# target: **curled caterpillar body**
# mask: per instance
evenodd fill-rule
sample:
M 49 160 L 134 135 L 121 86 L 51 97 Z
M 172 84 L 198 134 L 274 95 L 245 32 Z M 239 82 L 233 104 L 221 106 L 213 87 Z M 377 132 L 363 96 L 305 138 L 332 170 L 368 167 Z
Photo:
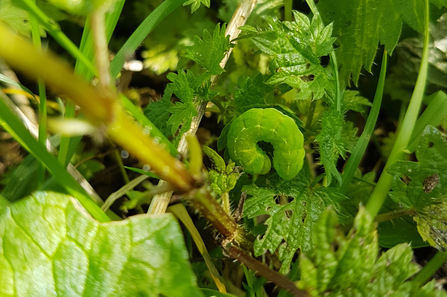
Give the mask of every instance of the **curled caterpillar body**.
M 274 149 L 273 156 L 273 165 L 279 176 L 286 180 L 292 179 L 301 170 L 305 153 L 303 146 L 304 139 L 294 120 L 288 116 L 273 108 L 265 109 L 250 109 L 235 119 L 231 125 L 228 134 L 227 142 L 228 152 L 232 160 L 239 165 L 244 167 L 246 172 L 252 174 L 265 174 L 269 172 L 271 168 L 271 163 L 270 159 L 262 149 L 256 144 L 260 141 L 271 143 Z

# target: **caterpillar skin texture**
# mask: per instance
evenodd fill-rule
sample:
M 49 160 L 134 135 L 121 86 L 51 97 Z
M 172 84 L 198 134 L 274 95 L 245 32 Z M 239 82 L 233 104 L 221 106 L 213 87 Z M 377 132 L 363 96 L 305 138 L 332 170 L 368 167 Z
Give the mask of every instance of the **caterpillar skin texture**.
M 271 163 L 270 159 L 262 149 L 256 144 L 260 141 L 271 143 L 274 149 L 273 156 L 273 165 L 280 177 L 286 180 L 292 179 L 302 169 L 305 152 L 303 146 L 304 139 L 294 120 L 275 109 L 271 108 L 265 109 L 250 109 L 235 119 L 231 125 L 228 133 L 227 144 L 229 154 L 232 160 L 239 165 L 244 167 L 246 172 L 252 174 L 265 174 L 269 172 L 271 168 Z

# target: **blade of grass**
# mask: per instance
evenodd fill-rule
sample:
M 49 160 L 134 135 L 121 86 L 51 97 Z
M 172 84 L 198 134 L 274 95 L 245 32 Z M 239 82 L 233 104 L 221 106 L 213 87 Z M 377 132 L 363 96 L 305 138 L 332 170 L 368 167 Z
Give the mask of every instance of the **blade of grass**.
M 36 18 L 39 22 L 56 41 L 71 55 L 76 59 L 81 61 L 91 72 L 96 73 L 95 67 L 87 57 L 83 55 L 76 45 L 62 32 L 57 24 L 56 24 L 35 4 L 34 0 L 16 0 L 23 5 L 30 14 Z
M 101 125 L 111 138 L 130 153 L 141 160 L 145 164 L 149 165 L 153 171 L 172 184 L 182 192 L 190 192 L 195 186 L 195 180 L 193 176 L 180 161 L 174 158 L 151 137 L 144 133 L 143 128 L 134 122 L 121 107 L 116 97 L 103 97 L 99 92 L 80 77 L 73 74 L 72 69 L 62 62 L 54 54 L 38 52 L 27 42 L 17 36 L 0 23 L 0 33 L 4 42 L 0 43 L 0 55 L 8 63 L 32 78 L 42 77 L 50 87 L 64 94 L 80 106 L 84 113 L 93 125 Z
M 39 141 L 44 147 L 46 142 L 47 136 L 47 119 L 46 96 L 46 90 L 44 82 L 39 78 L 38 81 L 38 88 L 40 101 L 39 106 L 39 132 L 38 139 Z M 41 37 L 40 39 L 39 24 L 37 18 L 31 14 L 30 16 L 31 30 L 33 43 L 35 48 L 42 51 Z M 41 164 L 39 164 L 38 177 L 38 184 L 41 185 L 45 182 L 45 167 Z M 34 5 L 36 1 L 34 0 Z
M 74 153 L 82 137 L 62 137 L 58 157 L 59 161 L 63 164 L 68 165 L 69 161 Z M 115 3 L 114 8 L 106 14 L 106 34 L 107 42 L 110 41 L 112 34 L 116 27 L 117 23 L 125 2 L 125 0 L 120 0 Z M 89 61 L 93 61 L 93 37 L 90 28 L 90 21 L 88 19 L 85 25 L 80 45 L 80 49 L 82 53 Z M 75 65 L 75 72 L 82 76 L 88 81 L 93 78 L 94 74 L 82 61 L 78 59 Z M 69 100 L 66 107 L 65 118 L 73 118 L 75 114 L 75 104 Z
M 413 94 L 401 127 L 399 127 L 399 131 L 396 140 L 386 164 L 377 184 L 372 193 L 366 205 L 366 209 L 368 210 L 372 217 L 376 216 L 385 200 L 391 187 L 392 180 L 392 176 L 386 172 L 388 167 L 404 157 L 404 151 L 408 145 L 415 127 L 415 123 L 419 113 L 423 98 L 426 84 L 428 66 L 429 44 L 429 7 L 428 0 L 425 0 L 425 12 L 424 44 L 422 58 L 418 76 Z
M 105 222 L 110 221 L 110 219 L 89 196 L 85 191 L 73 178 L 57 160 L 54 156 L 49 153 L 46 148 L 39 143 L 29 132 L 18 118 L 11 111 L 3 100 L 0 100 L 0 117 L 2 120 L 2 126 L 26 149 L 39 160 L 64 188 L 81 203 L 94 218 L 101 222 Z M 1 96 L 5 96 L 2 92 Z
M 125 62 L 126 58 L 134 52 L 148 35 L 163 19 L 177 8 L 181 6 L 186 0 L 166 0 L 153 11 L 138 27 L 132 34 L 115 56 L 111 63 L 110 68 L 111 77 L 116 78 L 120 72 Z
M 210 273 L 216 285 L 219 290 L 219 292 L 226 293 L 226 289 L 224 284 L 221 280 L 219 273 L 214 265 L 208 252 L 205 244 L 186 209 L 183 204 L 177 204 L 169 207 L 166 211 L 173 213 L 185 226 L 188 230 L 192 237 L 199 251 L 202 255 L 204 259 Z
M 383 56 L 380 74 L 372 107 L 369 114 L 364 130 L 356 144 L 350 157 L 346 165 L 344 172 L 342 176 L 342 182 L 340 185 L 340 192 L 345 193 L 353 177 L 355 172 L 358 167 L 368 145 L 376 124 L 380 109 L 382 100 L 385 82 L 387 63 L 387 53 L 385 49 Z
M 436 126 L 440 124 L 442 120 L 447 114 L 447 95 L 443 91 L 439 91 L 431 95 L 426 98 L 429 102 L 428 106 L 421 115 L 416 122 L 411 138 L 410 143 L 408 146 L 407 151 L 411 153 L 415 150 L 418 143 L 422 135 L 423 131 L 427 125 Z

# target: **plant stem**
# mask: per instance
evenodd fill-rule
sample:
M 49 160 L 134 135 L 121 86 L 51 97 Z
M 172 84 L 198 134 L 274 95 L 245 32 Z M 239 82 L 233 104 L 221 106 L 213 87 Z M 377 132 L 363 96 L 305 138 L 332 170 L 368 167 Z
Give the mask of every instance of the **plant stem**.
M 237 260 L 251 270 L 256 272 L 260 275 L 271 281 L 281 288 L 287 291 L 293 295 L 291 296 L 298 296 L 300 297 L 309 296 L 307 291 L 299 289 L 297 287 L 294 283 L 285 276 L 271 269 L 264 264 L 260 262 L 254 258 L 245 253 L 237 246 L 232 245 L 229 247 L 225 248 L 232 258 Z
M 292 14 L 293 0 L 284 0 L 284 20 L 289 22 L 292 21 Z
M 119 152 L 117 148 L 113 151 L 115 151 L 114 155 L 117 162 L 122 176 L 125 184 L 129 183 L 129 181 L 130 181 L 121 158 L 121 154 Z
M 372 217 L 376 216 L 385 200 L 391 187 L 392 180 L 392 176 L 387 172 L 387 168 L 397 161 L 402 159 L 404 155 L 404 151 L 408 146 L 420 109 L 425 89 L 428 65 L 429 43 L 429 9 L 428 0 L 425 0 L 425 28 L 424 32 L 425 36 L 424 41 L 424 46 L 420 68 L 414 91 L 406 114 L 402 124 L 398 129 L 399 131 L 395 143 L 377 184 L 366 205 L 366 209 L 368 210 Z
M 243 26 L 250 15 L 257 1 L 258 0 L 243 0 L 238 6 L 232 18 L 227 27 L 225 34 L 230 36 L 230 40 L 233 40 L 237 38 L 240 32 L 239 27 Z M 206 109 L 207 102 L 206 101 L 196 107 L 198 115 L 193 118 L 189 129 L 183 136 L 179 143 L 178 152 L 182 155 L 186 155 L 188 150 L 186 140 L 186 136 L 191 135 L 195 135 Z M 153 214 L 158 214 L 166 212 L 172 193 L 167 192 L 161 195 L 155 195 L 148 210 L 148 213 Z M 231 47 L 220 63 L 220 66 L 224 69 L 233 49 Z M 212 87 L 216 84 L 218 76 L 212 77 Z M 159 185 L 164 182 L 160 181 Z
M 394 219 L 395 218 L 396 218 L 407 215 L 416 215 L 416 214 L 415 210 L 411 209 L 399 209 L 394 211 L 393 211 L 377 215 L 374 221 L 378 223 Z
M 410 281 L 415 284 L 416 284 L 416 287 L 420 287 L 424 285 L 434 274 L 447 260 L 447 252 L 442 252 L 438 251 L 432 259 L 424 266 L 422 270 L 417 273 L 415 277 Z

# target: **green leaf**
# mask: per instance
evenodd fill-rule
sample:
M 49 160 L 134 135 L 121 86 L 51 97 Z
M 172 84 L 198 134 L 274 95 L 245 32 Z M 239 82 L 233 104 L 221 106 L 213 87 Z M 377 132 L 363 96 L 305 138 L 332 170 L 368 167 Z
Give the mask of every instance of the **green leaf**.
M 346 0 L 338 1 L 336 6 L 331 0 L 322 0 L 318 2 L 318 8 L 323 18 L 326 23 L 334 22 L 334 34 L 338 37 L 337 41 L 340 46 L 337 51 L 337 58 L 340 69 L 340 78 L 347 83 L 352 76 L 353 83 L 357 84 L 362 66 L 364 66 L 367 71 L 371 71 L 371 67 L 376 53 L 377 47 L 379 42 L 385 45 L 385 49 L 391 54 L 397 43 L 401 32 L 401 20 L 393 5 L 394 0 Z
M 209 8 L 210 6 L 210 0 L 189 0 L 182 5 L 184 6 L 191 5 L 191 14 L 195 12 L 200 6 L 202 3 L 205 7 Z
M 426 241 L 432 246 L 443 252 L 447 250 L 447 202 L 443 201 L 442 203 L 435 203 L 435 204 L 426 206 L 417 212 L 417 214 L 414 218 L 417 224 L 418 231 L 422 238 Z M 445 195 L 444 198 L 447 198 Z
M 344 158 L 346 158 L 346 154 L 355 143 L 355 137 L 357 130 L 350 122 L 345 122 L 342 114 L 335 110 L 335 108 L 332 108 L 328 111 L 324 112 L 321 122 L 321 133 L 316 137 L 316 141 L 319 143 L 320 149 L 320 163 L 324 166 L 329 185 L 334 177 L 341 184 L 341 176 L 336 167 L 337 161 L 340 155 Z
M 0 237 L 3 243 L 3 248 L 0 257 L 0 273 L 2 281 L 0 295 L 5 296 L 157 296 L 203 296 L 195 284 L 196 280 L 191 270 L 180 229 L 172 215 L 162 215 L 154 217 L 145 215 L 135 216 L 120 222 L 107 223 L 101 224 L 87 216 L 76 201 L 65 195 L 53 193 L 38 192 L 29 197 L 8 207 L 0 216 Z
M 31 29 L 30 24 L 30 20 L 28 12 L 14 5 L 11 0 L 2 0 L 0 6 L 0 20 L 4 21 L 14 30 L 25 36 L 30 37 L 30 31 Z M 42 31 L 44 37 L 46 32 Z
M 346 90 L 345 90 L 343 94 L 343 107 L 342 105 L 343 110 L 349 110 L 361 113 L 363 114 L 365 111 L 365 107 L 368 106 L 372 106 L 372 104 L 367 98 L 360 96 L 358 91 Z
M 264 105 L 267 106 L 266 98 L 269 93 L 273 91 L 273 87 L 265 83 L 266 78 L 261 74 L 257 74 L 254 78 L 248 77 L 239 89 L 235 92 L 234 97 L 234 102 L 236 106 L 238 112 L 242 113 L 255 106 L 260 106 Z
M 203 39 L 200 39 L 197 35 L 194 39 L 194 45 L 187 49 L 186 52 L 185 57 L 195 62 L 205 68 L 209 73 L 213 75 L 217 75 L 223 72 L 223 70 L 219 64 L 222 60 L 226 52 L 230 49 L 230 45 L 229 36 L 225 36 L 225 32 L 226 26 L 223 24 L 222 29 L 218 23 L 214 31 L 213 36 L 205 29 L 203 32 Z
M 258 238 L 255 242 L 254 247 L 255 256 L 263 255 L 268 250 L 273 253 L 278 249 L 280 259 L 282 262 L 280 273 L 287 273 L 293 257 L 298 248 L 305 252 L 311 250 L 313 246 L 311 233 L 317 219 L 327 206 L 332 205 L 335 209 L 339 209 L 339 201 L 345 199 L 345 196 L 339 194 L 336 189 L 327 187 L 312 189 L 308 183 L 309 177 L 305 170 L 301 170 L 297 177 L 289 181 L 285 181 L 275 175 L 267 175 L 257 180 L 257 184 L 261 184 L 268 185 L 268 187 L 259 187 L 256 185 L 245 186 L 243 190 L 253 197 L 248 198 L 244 205 L 243 217 L 252 218 L 257 216 L 266 214 L 270 216 L 266 221 L 267 229 L 262 238 Z
M 187 103 L 177 102 L 177 103 L 168 110 L 172 114 L 168 121 L 168 126 L 171 126 L 171 134 L 176 134 L 177 130 L 181 126 L 180 134 L 182 134 L 188 130 L 192 121 L 192 117 L 197 115 L 197 112 L 193 103 Z
M 432 285 L 419 288 L 405 281 L 419 270 L 416 264 L 412 263 L 412 248 L 407 244 L 400 244 L 390 249 L 379 258 L 378 238 L 373 221 L 366 209 L 361 208 L 349 233 L 345 236 L 338 226 L 337 218 L 334 211 L 330 209 L 324 212 L 314 228 L 313 239 L 316 248 L 307 253 L 302 254 L 300 260 L 301 279 L 298 284 L 300 288 L 308 290 L 311 296 L 408 296 L 411 292 L 411 296 L 446 296 L 444 292 L 435 290 Z
M 418 162 L 408 161 L 399 161 L 392 165 L 386 171 L 393 176 L 392 189 L 390 196 L 396 203 L 400 203 L 404 207 L 409 209 L 414 208 L 418 210 L 433 203 L 443 201 L 446 192 L 447 170 L 447 143 L 444 136 L 434 127 L 427 126 L 424 131 L 415 153 Z M 403 179 L 405 176 L 408 180 L 407 184 Z
M 243 34 L 251 40 L 260 51 L 273 57 L 269 67 L 273 74 L 266 83 L 272 85 L 284 83 L 292 87 L 299 89 L 298 99 L 308 99 L 313 95 L 313 99 L 319 99 L 326 95 L 332 99 L 335 94 L 333 79 L 329 75 L 324 67 L 320 65 L 320 58 L 330 53 L 333 49 L 332 45 L 336 38 L 331 38 L 332 30 L 332 24 L 324 27 L 319 18 L 315 17 L 310 21 L 308 17 L 298 12 L 294 12 L 295 22 L 282 22 L 271 17 L 264 18 L 268 24 L 268 28 L 264 30 L 245 25 L 241 29 Z
M 194 90 L 191 86 L 194 82 L 194 76 L 191 70 L 186 73 L 184 71 L 180 71 L 178 75 L 171 73 L 167 76 L 172 82 L 173 80 L 172 87 L 173 91 L 176 96 L 182 101 L 180 102 L 176 102 L 175 105 L 169 108 L 168 111 L 172 114 L 169 119 L 167 125 L 171 127 L 171 134 L 176 135 L 178 129 L 181 125 L 181 129 L 178 138 L 185 132 L 189 129 L 193 116 L 197 115 L 196 109 L 193 103 L 194 94 Z
M 172 105 L 171 99 L 173 91 L 172 90 L 172 85 L 169 83 L 164 92 L 162 100 L 148 104 L 144 111 L 145 116 L 167 137 L 169 137 L 172 135 L 171 130 L 168 125 L 168 120 L 170 116 L 169 109 Z

